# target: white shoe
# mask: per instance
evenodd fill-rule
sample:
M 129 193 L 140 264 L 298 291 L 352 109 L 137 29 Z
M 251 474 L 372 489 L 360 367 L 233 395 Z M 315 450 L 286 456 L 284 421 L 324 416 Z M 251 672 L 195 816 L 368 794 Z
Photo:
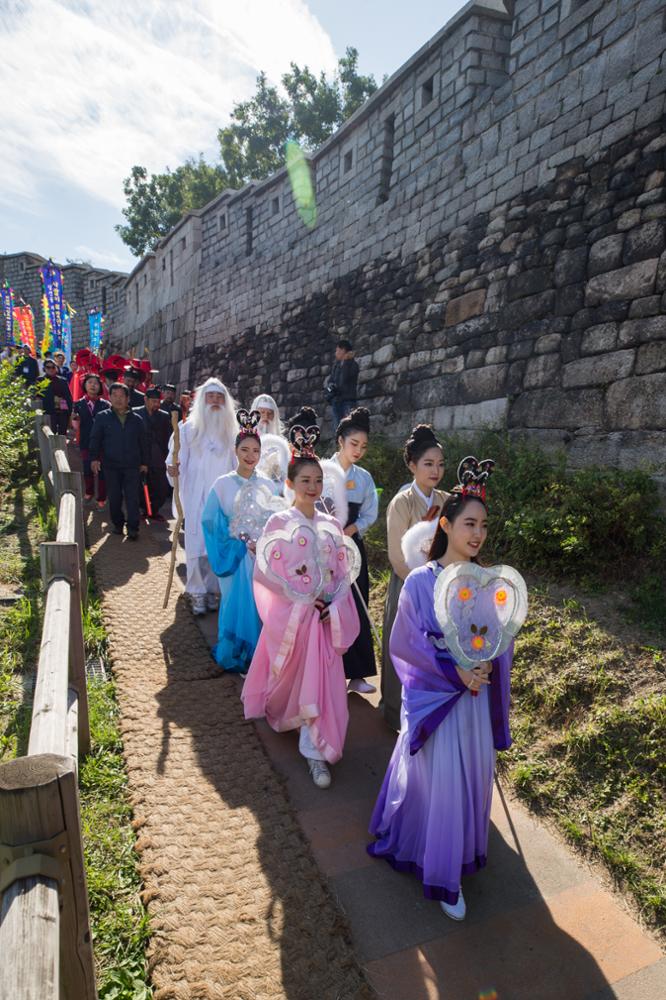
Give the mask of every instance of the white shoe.
M 440 901 L 440 905 L 444 913 L 450 918 L 456 921 L 461 921 L 465 919 L 466 913 L 466 906 L 461 887 L 459 891 L 458 899 L 455 905 L 450 904 L 444 901 Z
M 196 594 L 191 596 L 191 601 L 192 611 L 195 616 L 201 616 L 205 615 L 207 610 L 206 599 L 206 595 Z
M 205 595 L 206 610 L 211 611 L 215 611 L 219 610 L 220 600 L 219 595 L 210 592 Z
M 314 783 L 318 788 L 324 789 L 330 787 L 331 781 L 331 777 L 329 769 L 325 762 L 318 760 L 308 758 L 308 764 L 311 776 Z
M 368 682 L 363 678 L 349 680 L 347 691 L 350 692 L 354 692 L 364 694 L 368 694 L 376 692 L 376 687 Z

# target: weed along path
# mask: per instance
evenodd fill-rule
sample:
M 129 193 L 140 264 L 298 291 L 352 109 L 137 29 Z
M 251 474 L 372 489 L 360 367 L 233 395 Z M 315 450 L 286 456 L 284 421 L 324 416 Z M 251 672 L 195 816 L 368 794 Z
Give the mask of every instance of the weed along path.
M 217 618 L 209 614 L 199 628 L 175 583 L 168 609 L 161 608 L 166 578 L 167 532 L 143 530 L 138 544 L 101 533 L 97 514 L 88 526 L 95 572 L 103 603 L 122 719 L 122 729 L 145 891 L 153 934 L 149 959 L 156 1000 L 219 998 L 226 1000 L 339 1000 L 377 996 L 391 1000 L 471 1000 L 496 995 L 501 1000 L 645 1000 L 664 993 L 666 962 L 659 947 L 615 897 L 524 809 L 495 794 L 487 870 L 464 882 L 469 915 L 462 925 L 448 921 L 434 903 L 423 898 L 418 880 L 366 855 L 368 819 L 394 742 L 370 698 L 350 697 L 350 724 L 344 759 L 333 769 L 333 784 L 326 793 L 315 789 L 297 750 L 297 737 L 243 721 L 237 678 L 220 674 L 209 653 Z

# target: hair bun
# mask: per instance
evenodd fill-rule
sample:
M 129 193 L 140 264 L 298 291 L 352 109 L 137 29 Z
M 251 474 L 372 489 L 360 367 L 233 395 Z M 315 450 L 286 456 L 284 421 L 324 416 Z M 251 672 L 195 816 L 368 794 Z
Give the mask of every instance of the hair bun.
M 290 418 L 288 424 L 290 428 L 294 426 L 299 425 L 306 427 L 318 424 L 317 423 L 317 413 L 311 406 L 303 406 L 299 411 Z
M 353 408 L 348 417 L 350 425 L 369 434 L 370 432 L 370 411 L 365 407 L 362 406 Z
M 431 442 L 435 445 L 439 444 L 436 437 L 432 426 L 427 424 L 419 424 L 412 429 L 409 439 L 415 444 L 421 444 L 427 441 Z

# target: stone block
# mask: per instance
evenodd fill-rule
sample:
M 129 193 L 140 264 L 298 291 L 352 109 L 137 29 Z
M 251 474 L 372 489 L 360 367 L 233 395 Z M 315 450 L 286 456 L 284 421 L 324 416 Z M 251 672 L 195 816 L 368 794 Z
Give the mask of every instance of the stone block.
M 486 289 L 477 289 L 450 300 L 446 305 L 445 326 L 453 326 L 479 315 L 483 312 L 486 298 Z
M 618 347 L 625 347 L 638 345 L 647 342 L 666 339 L 666 314 L 643 319 L 627 320 L 620 325 L 618 341 Z
M 560 359 L 559 354 L 545 354 L 531 357 L 527 362 L 523 384 L 525 389 L 533 389 L 548 386 L 552 386 L 556 381 L 558 377 L 560 368 Z
M 642 345 L 638 348 L 636 360 L 635 374 L 638 375 L 666 371 L 666 341 L 656 341 L 658 342 L 647 343 Z
M 463 431 L 470 430 L 479 430 L 484 428 L 495 429 L 500 429 L 504 427 L 508 408 L 508 397 L 500 397 L 471 404 L 464 404 L 453 406 L 436 408 L 434 414 L 434 424 L 438 429 Z
M 465 363 L 465 367 L 469 369 L 474 368 L 479 368 L 485 364 L 486 351 L 482 350 L 473 350 L 467 353 Z
M 631 304 L 629 314 L 629 319 L 651 317 L 659 314 L 661 310 L 661 297 L 658 295 L 655 295 L 635 300 Z
M 509 345 L 508 354 L 508 359 L 512 361 L 529 357 L 532 353 L 533 349 L 533 342 L 530 340 L 520 340 Z
M 582 334 L 581 349 L 581 354 L 596 354 L 613 351 L 617 345 L 618 335 L 617 325 L 613 323 L 604 323 L 589 328 Z
M 562 372 L 562 383 L 564 388 L 571 388 L 607 384 L 617 380 L 627 378 L 632 372 L 635 356 L 634 350 L 622 350 L 593 357 L 582 358 L 564 365 Z
M 588 282 L 586 288 L 586 305 L 596 305 L 614 299 L 631 299 L 643 297 L 651 294 L 654 288 L 658 259 L 640 261 L 634 264 L 592 277 Z
M 666 247 L 666 234 L 663 222 L 655 220 L 656 221 L 647 222 L 631 230 L 627 235 L 623 258 L 623 263 L 628 264 L 660 256 Z
M 573 430 L 586 426 L 600 426 L 603 419 L 603 394 L 601 389 L 565 390 L 554 388 L 547 388 L 522 392 L 510 407 L 508 418 L 509 427 L 520 428 L 559 428 Z
M 541 293 L 517 300 L 505 306 L 501 313 L 502 325 L 507 329 L 515 329 L 537 319 L 540 319 L 551 314 L 555 304 L 555 291 L 546 291 Z
M 537 339 L 534 345 L 534 353 L 540 355 L 549 353 L 559 351 L 561 340 L 561 334 L 553 333 L 551 334 L 546 334 L 538 338 Z
M 505 362 L 507 360 L 508 346 L 496 346 L 488 349 L 485 359 L 485 364 L 496 364 Z
M 508 365 L 491 365 L 462 372 L 459 377 L 459 388 L 462 402 L 478 402 L 504 395 L 508 369 Z
M 393 343 L 389 343 L 376 350 L 372 356 L 372 363 L 375 365 L 383 365 L 393 360 L 395 353 L 395 348 Z
M 578 246 L 572 249 L 565 249 L 560 252 L 555 263 L 553 274 L 555 287 L 560 287 L 583 280 L 586 273 L 588 250 L 587 246 Z
M 606 392 L 606 424 L 610 429 L 629 430 L 654 429 L 661 432 L 666 425 L 666 372 L 634 376 L 611 385 Z
M 552 283 L 552 270 L 547 267 L 540 267 L 531 269 L 511 278 L 507 282 L 506 298 L 511 301 L 540 293 L 551 287 Z
M 590 249 L 588 268 L 588 275 L 592 276 L 616 269 L 622 264 L 622 255 L 625 238 L 624 233 L 610 235 L 594 243 Z

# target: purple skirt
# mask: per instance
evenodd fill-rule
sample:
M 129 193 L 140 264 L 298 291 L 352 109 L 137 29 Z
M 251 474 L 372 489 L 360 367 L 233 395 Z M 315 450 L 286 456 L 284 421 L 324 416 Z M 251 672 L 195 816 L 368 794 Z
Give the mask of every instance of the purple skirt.
M 370 831 L 378 840 L 367 848 L 369 855 L 386 859 L 396 870 L 413 872 L 422 880 L 425 897 L 455 904 L 458 898 L 461 876 L 472 873 L 485 865 L 486 859 L 495 759 L 488 690 L 485 686 L 476 697 L 465 693 L 416 754 L 410 755 L 407 728 L 404 721 L 372 816 Z

